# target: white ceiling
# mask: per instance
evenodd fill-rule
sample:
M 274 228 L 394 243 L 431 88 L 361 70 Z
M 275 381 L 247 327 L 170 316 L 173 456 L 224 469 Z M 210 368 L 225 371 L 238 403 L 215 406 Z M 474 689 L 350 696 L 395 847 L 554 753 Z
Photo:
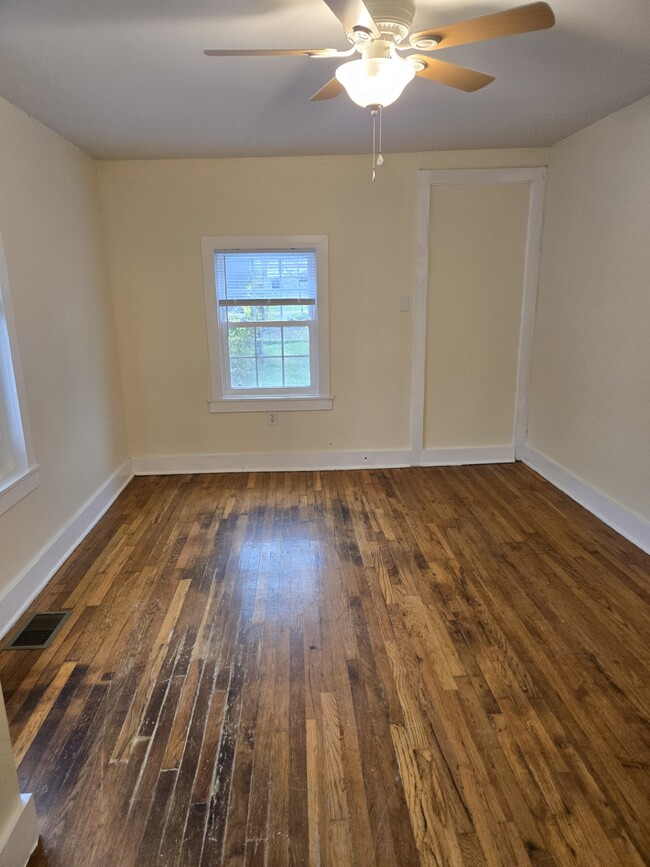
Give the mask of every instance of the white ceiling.
M 351 103 L 345 94 L 332 101 L 311 103 L 308 98 L 332 76 L 339 59 L 319 60 L 303 57 L 238 59 L 204 57 L 203 48 L 348 48 L 342 27 L 322 0 L 0 0 L 0 94 L 100 159 L 358 153 L 370 150 L 370 122 L 366 112 Z M 547 146 L 650 92 L 650 0 L 550 0 L 558 22 L 553 29 L 438 52 L 435 56 L 496 75 L 496 81 L 472 95 L 417 78 L 384 116 L 384 151 Z M 415 30 L 521 5 L 521 0 L 417 0 Z

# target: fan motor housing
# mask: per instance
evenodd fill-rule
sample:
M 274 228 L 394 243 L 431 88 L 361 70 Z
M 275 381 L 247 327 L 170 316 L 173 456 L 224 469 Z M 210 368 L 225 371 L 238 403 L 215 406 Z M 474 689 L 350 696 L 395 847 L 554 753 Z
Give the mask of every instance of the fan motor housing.
M 415 13 L 414 3 L 409 0 L 395 0 L 387 2 L 383 0 L 367 0 L 366 5 L 378 29 L 384 38 L 398 45 L 408 36 Z

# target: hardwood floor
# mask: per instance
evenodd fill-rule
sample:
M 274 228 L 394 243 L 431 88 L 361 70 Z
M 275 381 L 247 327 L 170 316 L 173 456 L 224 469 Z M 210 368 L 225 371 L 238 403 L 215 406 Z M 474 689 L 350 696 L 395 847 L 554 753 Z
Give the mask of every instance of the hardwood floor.
M 351 472 L 210 475 L 136 478 L 32 607 L 75 611 L 49 650 L 0 653 L 0 670 L 23 791 L 34 792 L 43 838 L 34 865 L 251 865 L 393 867 L 502 865 L 640 867 L 650 858 L 648 711 L 648 608 L 650 559 L 522 465 Z

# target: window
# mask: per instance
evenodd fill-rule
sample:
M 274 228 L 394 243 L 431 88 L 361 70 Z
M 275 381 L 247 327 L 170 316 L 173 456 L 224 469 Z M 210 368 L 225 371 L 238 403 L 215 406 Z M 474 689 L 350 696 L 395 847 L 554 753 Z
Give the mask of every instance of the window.
M 20 392 L 20 372 L 10 303 L 8 281 L 2 245 L 0 240 L 0 515 L 39 485 L 38 467 L 33 465 L 31 458 L 25 418 Z
M 214 412 L 301 409 L 330 409 L 327 325 L 327 238 L 323 236 L 202 238 L 212 390 L 210 409 Z

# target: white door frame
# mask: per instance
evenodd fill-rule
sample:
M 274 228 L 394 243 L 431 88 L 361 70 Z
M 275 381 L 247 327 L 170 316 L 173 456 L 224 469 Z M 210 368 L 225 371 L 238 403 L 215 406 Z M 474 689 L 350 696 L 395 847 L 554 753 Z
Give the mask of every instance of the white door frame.
M 515 459 L 525 440 L 528 414 L 528 391 L 542 231 L 544 185 L 547 170 L 543 167 L 515 168 L 439 170 L 422 170 L 418 172 L 415 280 L 413 312 L 411 416 L 411 462 L 413 466 L 440 464 L 485 463 Z M 512 447 L 477 449 L 444 449 L 444 456 L 431 449 L 427 455 L 424 448 L 424 425 L 428 284 L 430 188 L 437 185 L 452 186 L 467 184 L 514 184 L 527 183 L 530 188 L 523 282 L 523 289 L 518 356 L 518 363 Z

